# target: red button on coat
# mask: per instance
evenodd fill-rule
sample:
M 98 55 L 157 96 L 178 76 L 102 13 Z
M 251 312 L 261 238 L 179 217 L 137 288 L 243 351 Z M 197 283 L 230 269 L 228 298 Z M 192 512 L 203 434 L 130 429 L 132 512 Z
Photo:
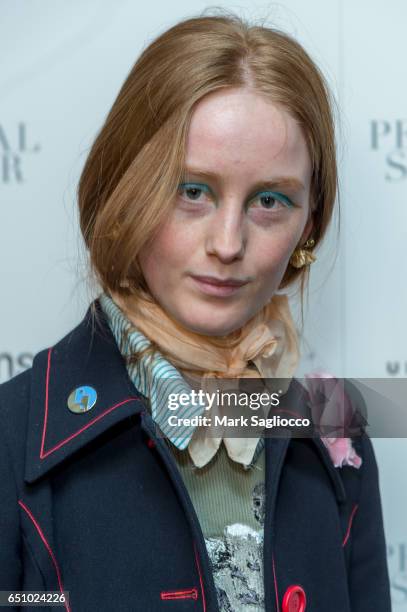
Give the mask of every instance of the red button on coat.
M 282 612 L 305 612 L 306 604 L 306 597 L 305 592 L 301 586 L 297 585 L 293 585 L 288 587 L 284 595 L 282 605 Z

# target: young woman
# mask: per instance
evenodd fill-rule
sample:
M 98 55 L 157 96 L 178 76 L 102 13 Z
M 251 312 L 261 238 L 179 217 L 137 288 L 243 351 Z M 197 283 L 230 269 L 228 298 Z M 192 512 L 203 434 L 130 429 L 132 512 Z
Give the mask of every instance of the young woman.
M 79 325 L 54 346 L 35 355 L 33 367 L 0 387 L 0 488 L 0 591 L 54 591 L 71 612 L 172 610 L 300 612 L 389 612 L 390 602 L 377 464 L 368 436 L 323 440 L 316 436 L 228 436 L 226 428 L 214 432 L 191 418 L 204 415 L 202 403 L 193 402 L 191 392 L 200 383 L 238 387 L 242 378 L 289 381 L 284 394 L 286 408 L 295 412 L 309 405 L 311 395 L 293 377 L 299 359 L 297 335 L 284 290 L 299 282 L 303 291 L 310 266 L 332 216 L 338 186 L 331 99 L 322 75 L 303 48 L 288 35 L 270 28 L 252 26 L 233 15 L 186 19 L 162 34 L 143 52 L 126 80 L 90 152 L 79 183 L 80 224 L 95 276 L 102 290 Z M 169 393 L 174 398 L 186 393 L 187 401 L 178 405 L 179 424 L 170 421 Z M 10 604 L 18 608 L 25 594 L 11 595 Z

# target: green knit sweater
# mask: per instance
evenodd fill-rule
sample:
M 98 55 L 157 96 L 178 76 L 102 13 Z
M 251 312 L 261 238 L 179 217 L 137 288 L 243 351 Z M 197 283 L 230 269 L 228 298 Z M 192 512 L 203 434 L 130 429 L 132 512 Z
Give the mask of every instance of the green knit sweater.
M 204 536 L 208 553 L 212 566 L 219 607 L 222 612 L 264 612 L 263 553 L 263 528 L 265 512 L 265 449 L 262 450 L 253 466 L 248 470 L 229 458 L 225 445 L 221 443 L 219 450 L 209 463 L 201 468 L 195 467 L 187 450 L 179 450 L 167 440 L 197 514 Z

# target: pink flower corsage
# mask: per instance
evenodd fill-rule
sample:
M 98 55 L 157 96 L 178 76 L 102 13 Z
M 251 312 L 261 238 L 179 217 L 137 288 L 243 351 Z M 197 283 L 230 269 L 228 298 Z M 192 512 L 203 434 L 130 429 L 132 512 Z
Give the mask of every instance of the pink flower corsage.
M 327 429 L 330 423 L 343 423 L 344 427 L 348 422 L 352 415 L 352 405 L 343 388 L 336 379 L 332 374 L 321 370 L 305 374 L 306 385 L 320 426 L 323 432 L 324 425 Z M 358 469 L 362 463 L 362 459 L 356 452 L 349 437 L 329 436 L 321 436 L 321 439 L 328 451 L 335 467 L 351 466 Z M 328 378 L 333 380 L 332 391 L 326 402 L 326 388 L 322 382 L 318 384 L 318 380 Z M 321 397 L 324 397 L 324 402 L 321 404 Z M 342 428 L 337 427 L 337 432 Z
M 360 467 L 362 463 L 362 459 L 357 454 L 353 446 L 350 438 L 337 438 L 321 437 L 322 441 L 328 450 L 335 467 L 342 467 L 346 465 L 352 466 L 356 468 Z

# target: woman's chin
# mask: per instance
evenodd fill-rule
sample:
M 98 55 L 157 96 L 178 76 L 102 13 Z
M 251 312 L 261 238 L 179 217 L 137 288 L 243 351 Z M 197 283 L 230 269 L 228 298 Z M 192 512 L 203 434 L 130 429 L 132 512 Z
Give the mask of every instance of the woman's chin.
M 208 316 L 206 319 L 193 317 L 195 318 L 188 317 L 180 321 L 183 326 L 190 331 L 203 335 L 210 336 L 225 336 L 239 329 L 244 325 L 246 319 L 242 318 L 238 318 L 234 320 L 229 317 L 227 320 L 222 320 L 216 321 L 213 316 Z

